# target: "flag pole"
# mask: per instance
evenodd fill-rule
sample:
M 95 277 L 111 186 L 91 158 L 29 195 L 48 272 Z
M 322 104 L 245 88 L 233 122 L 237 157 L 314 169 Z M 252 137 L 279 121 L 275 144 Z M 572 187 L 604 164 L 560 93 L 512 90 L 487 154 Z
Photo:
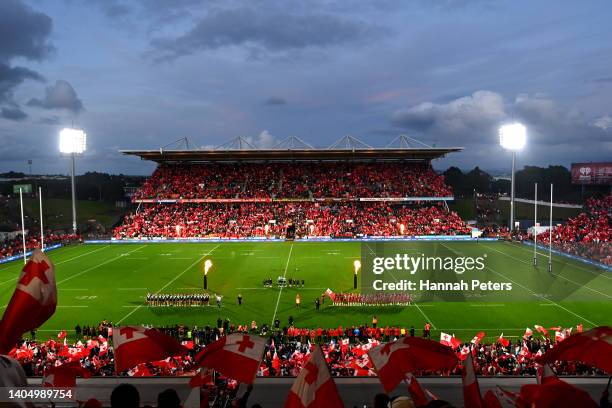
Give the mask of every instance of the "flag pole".
M 538 185 L 536 181 L 535 186 L 534 208 L 534 230 L 533 228 L 534 234 L 534 255 L 533 262 L 534 266 L 537 266 L 537 211 L 538 201 L 537 203 L 538 197 Z
M 22 230 L 22 236 L 23 252 L 23 256 L 24 264 L 27 262 L 26 249 L 25 226 L 24 223 L 24 218 L 23 199 L 22 188 L 19 189 L 20 201 L 21 220 Z
M 39 185 L 39 197 L 40 221 L 40 225 L 41 245 L 41 251 L 45 252 L 44 251 L 44 232 L 43 219 L 42 198 L 42 189 Z
M 552 272 L 552 231 L 553 225 L 552 225 L 553 203 L 553 185 L 551 182 L 550 195 L 550 209 L 549 230 L 549 252 L 548 269 L 551 274 Z

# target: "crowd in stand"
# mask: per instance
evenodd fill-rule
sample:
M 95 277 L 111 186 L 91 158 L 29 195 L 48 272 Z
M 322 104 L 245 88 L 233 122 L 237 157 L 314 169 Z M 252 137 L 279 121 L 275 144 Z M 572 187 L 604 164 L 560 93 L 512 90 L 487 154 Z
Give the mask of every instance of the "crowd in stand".
M 135 199 L 170 199 L 175 198 L 194 199 L 275 198 L 332 198 L 355 197 L 437 197 L 453 195 L 450 189 L 444 182 L 444 178 L 434 172 L 430 165 L 403 163 L 347 163 L 342 162 L 324 163 L 232 163 L 222 164 L 160 165 L 135 194 Z
M 553 247 L 564 252 L 592 259 L 608 265 L 612 265 L 612 195 L 601 199 L 590 199 L 586 201 L 585 210 L 577 216 L 569 219 L 564 223 L 555 227 L 552 233 Z M 549 231 L 538 234 L 538 242 L 545 246 L 549 244 Z
M 314 344 L 321 344 L 333 376 L 376 376 L 366 352 L 376 345 L 406 336 L 430 336 L 428 331 L 419 332 L 413 327 L 374 327 L 367 325 L 330 328 L 300 328 L 293 326 L 278 328 L 265 325 L 260 328 L 256 322 L 237 326 L 219 319 L 217 327 L 191 328 L 184 326 L 160 327 L 160 331 L 178 338 L 190 351 L 189 355 L 139 365 L 123 373 L 124 376 L 182 376 L 193 375 L 197 369 L 194 363 L 194 356 L 208 344 L 226 334 L 238 332 L 264 335 L 270 337 L 259 371 L 259 376 L 294 376 L 299 372 Z M 94 376 L 114 376 L 113 348 L 109 343 L 109 325 L 92 326 L 89 335 L 79 334 L 80 340 L 73 344 L 67 344 L 65 340 L 66 332 L 61 332 L 58 338 L 42 342 L 25 340 L 9 354 L 19 360 L 28 376 L 42 376 L 46 369 L 72 361 L 77 361 Z M 536 375 L 535 358 L 554 346 L 556 342 L 542 336 L 537 338 L 530 335 L 502 345 L 501 342 L 457 343 L 454 348 L 460 363 L 453 369 L 446 372 L 418 372 L 417 375 L 461 375 L 461 362 L 469 351 L 468 346 L 472 346 L 477 374 L 481 376 Z M 552 366 L 558 374 L 588 376 L 602 374 L 601 370 L 576 362 L 558 362 Z
M 18 255 L 23 253 L 23 245 L 22 234 L 18 233 L 12 238 L 0 240 L 0 259 Z M 46 247 L 55 244 L 79 239 L 78 235 L 70 234 L 57 234 L 49 231 L 44 234 L 44 243 Z M 27 250 L 31 250 L 35 248 L 40 248 L 40 235 L 36 234 L 26 233 L 26 246 Z
M 225 203 L 145 205 L 138 213 L 129 214 L 114 232 L 115 239 L 132 238 L 204 238 L 210 237 L 231 238 L 262 237 L 285 237 L 288 225 L 294 225 L 296 237 L 314 237 L 318 236 L 337 237 L 415 235 L 454 235 L 469 234 L 470 229 L 456 213 L 447 211 L 439 206 L 413 206 L 378 202 L 358 203 L 354 202 L 332 203 L 291 202 L 293 203 L 247 203 L 235 204 Z

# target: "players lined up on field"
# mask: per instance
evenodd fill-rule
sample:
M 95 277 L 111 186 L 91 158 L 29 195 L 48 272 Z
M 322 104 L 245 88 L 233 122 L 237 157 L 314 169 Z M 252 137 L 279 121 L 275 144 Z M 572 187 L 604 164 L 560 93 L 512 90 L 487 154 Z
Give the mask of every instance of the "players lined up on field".
M 411 304 L 412 300 L 410 294 L 402 293 L 386 293 L 368 294 L 346 293 L 335 293 L 332 299 L 333 306 L 407 306 Z
M 147 301 L 147 305 L 156 307 L 159 306 L 208 306 L 210 301 L 210 294 L 157 294 L 147 293 L 146 299 Z
M 296 287 L 296 288 L 305 286 L 305 280 L 303 279 L 286 278 L 282 276 L 278 276 L 276 282 L 277 287 Z M 263 280 L 263 286 L 268 288 L 273 287 L 273 279 L 268 278 Z

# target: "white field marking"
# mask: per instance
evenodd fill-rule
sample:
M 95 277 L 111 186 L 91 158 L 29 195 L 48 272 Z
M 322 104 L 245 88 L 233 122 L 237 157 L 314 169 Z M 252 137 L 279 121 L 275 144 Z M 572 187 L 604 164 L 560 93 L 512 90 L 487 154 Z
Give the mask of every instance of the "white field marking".
M 118 288 L 118 290 L 126 291 L 135 290 L 146 290 L 149 288 Z
M 72 275 L 67 278 L 57 282 L 56 286 L 60 284 L 70 280 L 78 276 L 80 276 L 90 271 L 100 267 L 116 260 L 119 259 L 123 258 L 125 254 L 121 254 L 117 256 L 99 264 L 95 265 L 80 272 Z M 128 252 L 127 254 L 132 253 L 141 249 L 145 247 L 147 245 L 144 245 L 140 247 Z
M 547 304 L 539 304 L 539 306 L 549 306 L 555 307 L 559 306 L 555 304 L 550 304 L 551 303 Z
M 529 292 L 534 296 L 555 305 L 571 314 L 594 326 L 598 326 L 598 325 L 568 309 L 557 303 L 540 295 L 537 294 L 527 287 L 511 279 L 495 270 L 490 267 L 485 267 L 492 272 L 513 283 L 521 287 L 528 292 Z M 451 251 L 454 252 L 451 248 L 447 247 L 444 243 L 441 244 Z
M 133 260 L 147 260 L 150 258 L 146 257 L 127 257 L 124 259 Z
M 416 308 L 425 307 L 435 307 L 435 305 L 431 304 L 426 304 L 416 305 L 413 301 L 413 304 L 406 305 L 409 307 L 418 307 Z M 433 324 L 432 325 L 433 327 Z
M 274 312 L 271 323 L 271 326 L 273 326 L 280 300 L 283 288 L 281 285 L 279 292 Z M 283 276 L 283 278 L 285 278 L 287 273 L 288 267 L 290 261 L 293 248 L 294 244 L 294 242 L 292 241 L 290 249 L 285 268 Z
M 92 251 L 87 252 L 72 258 L 62 261 L 54 263 L 54 266 L 62 264 L 79 258 L 99 251 L 106 248 L 110 247 L 110 245 L 107 245 Z M 11 281 L 16 281 L 19 277 L 15 277 L 8 280 L 1 282 L 0 281 L 0 286 L 6 283 L 13 282 Z
M 595 323 L 574 312 L 555 302 L 542 296 L 537 294 L 530 289 L 519 283 L 515 281 L 496 271 L 489 267 L 486 268 L 491 271 L 521 287 L 529 292 L 534 296 L 545 300 L 558 307 L 561 308 L 571 314 L 594 326 L 599 326 Z
M 573 261 L 574 265 L 573 266 L 579 269 L 592 274 L 596 276 L 601 276 L 607 279 L 612 280 L 612 276 L 610 276 L 604 272 L 600 274 L 580 265 L 580 261 L 575 261 L 568 257 L 568 261 Z M 531 254 L 534 253 L 530 250 L 523 244 L 510 244 L 511 246 L 527 251 Z M 540 256 L 548 259 L 548 254 L 540 252 L 535 252 Z M 558 255 L 554 254 L 557 256 L 561 256 L 563 255 Z
M 434 330 L 438 330 L 434 322 L 426 315 L 418 304 L 413 300 L 412 303 L 422 315 L 425 319 L 425 321 L 430 323 L 432 326 Z M 365 243 L 366 249 L 367 247 L 369 251 L 372 255 L 376 255 L 374 250 L 371 248 L 369 244 Z M 397 282 L 398 282 L 397 278 L 390 272 L 391 275 L 393 279 Z
M 127 308 L 137 308 L 140 306 L 138 305 L 124 305 L 120 307 Z
M 64 291 L 88 291 L 92 289 L 82 288 L 65 288 L 61 290 Z
M 191 264 L 180 273 L 171 280 L 164 285 L 164 286 L 154 293 L 154 296 L 158 294 L 187 272 L 189 270 L 200 262 L 207 256 L 209 255 L 221 245 L 219 244 L 215 246 L 215 247 Z M 142 304 L 136 307 L 116 323 L 119 324 L 138 310 L 144 305 Z
M 597 293 L 606 297 L 609 299 L 612 299 L 612 296 L 606 294 L 590 287 L 586 285 L 581 284 L 565 277 L 560 274 L 556 274 L 552 276 L 561 278 L 579 287 L 583 287 L 595 293 Z M 521 259 L 505 253 L 495 248 L 489 247 L 485 245 L 485 247 L 495 251 L 504 255 L 510 258 L 523 263 L 526 264 L 531 265 L 531 263 L 523 260 Z

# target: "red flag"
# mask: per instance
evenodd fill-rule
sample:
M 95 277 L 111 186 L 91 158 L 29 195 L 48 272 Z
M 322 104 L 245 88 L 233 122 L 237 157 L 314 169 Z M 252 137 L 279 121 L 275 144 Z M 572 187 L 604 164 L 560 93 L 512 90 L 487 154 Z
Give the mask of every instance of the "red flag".
M 541 365 L 536 363 L 536 379 L 538 384 L 545 384 L 558 379 L 556 375 L 550 366 L 546 364 Z
M 274 350 L 274 354 L 272 360 L 272 367 L 274 368 L 276 377 L 281 375 L 281 367 L 280 360 L 276 352 L 276 350 Z
M 213 369 L 220 372 L 226 376 L 242 383 L 252 384 L 257 372 L 264 352 L 266 341 L 263 337 L 245 334 L 235 333 L 224 337 L 210 344 L 195 357 L 200 367 L 205 367 Z
M 548 330 L 547 330 L 543 327 L 539 325 L 534 325 L 535 330 L 542 334 L 543 337 L 548 337 Z
M 514 408 L 519 407 L 521 408 L 526 407 L 520 398 L 519 394 L 507 391 L 498 386 L 493 390 L 488 390 L 485 394 L 484 401 L 486 408 Z
M 524 339 L 528 339 L 527 338 L 532 336 L 533 335 L 533 331 L 529 328 L 526 328 L 525 332 L 523 336 Z
M 561 331 L 555 331 L 555 340 L 556 342 L 560 342 L 564 340 L 566 336 L 565 337 L 565 332 Z
M 188 350 L 175 339 L 154 329 L 147 329 L 142 327 L 132 326 L 126 326 L 122 327 L 116 327 L 113 333 L 113 338 L 116 373 L 120 373 L 141 363 L 161 360 L 172 356 L 188 354 Z
M 481 331 L 476 334 L 471 341 L 471 343 L 475 346 L 484 338 L 486 334 L 485 332 Z
M 462 376 L 464 403 L 465 407 L 476 408 L 484 408 L 485 406 L 482 400 L 477 379 L 474 368 L 472 355 L 469 353 L 463 365 Z
M 57 293 L 54 266 L 47 256 L 40 249 L 35 249 L 30 259 L 24 267 L 17 283 L 16 288 L 6 308 L 3 318 L 0 322 L 0 354 L 5 354 L 13 348 L 23 333 L 37 328 L 50 318 L 55 311 L 57 302 Z
M 325 360 L 320 346 L 316 345 L 307 363 L 301 370 L 291 388 L 287 399 L 284 406 L 286 408 L 340 408 L 344 407 L 336 386 Z
M 454 349 L 458 348 L 461 344 L 461 340 L 452 335 L 446 334 L 448 333 L 441 332 L 440 337 L 440 343 Z
M 599 406 L 590 396 L 588 393 L 561 380 L 556 380 L 543 384 L 533 384 L 523 385 L 521 388 L 520 396 L 528 406 L 532 406 L 540 408 L 567 407 L 596 408 Z
M 392 391 L 398 384 L 404 380 L 406 374 L 418 370 L 449 370 L 453 368 L 457 362 L 457 357 L 452 349 L 437 342 L 417 337 L 405 337 L 398 340 L 377 346 L 371 349 L 368 353 L 371 361 L 386 392 Z
M 575 333 L 556 345 L 536 360 L 540 363 L 553 362 L 557 360 L 572 361 L 580 361 L 594 365 L 609 373 L 612 373 L 612 327 L 604 326 L 600 326 L 582 333 Z
M 189 386 L 192 388 L 201 387 L 206 385 L 210 385 L 214 384 L 214 380 L 213 376 L 215 371 L 210 369 L 204 368 L 200 368 L 198 372 L 193 376 L 189 382 Z
M 431 400 L 419 383 L 416 378 L 411 374 L 413 373 L 408 373 L 405 380 L 407 384 L 410 395 L 414 403 L 414 405 L 418 407 L 427 405 Z
M 578 324 L 576 327 L 578 333 L 582 333 L 583 331 L 583 324 Z
M 509 346 L 510 342 L 509 340 L 504 338 L 502 333 L 498 339 L 498 343 L 502 345 L 505 348 Z
M 91 373 L 86 369 L 82 367 L 79 361 L 73 361 L 59 366 L 53 367 L 47 370 L 46 371 L 42 381 L 44 387 L 48 387 L 71 388 L 76 386 L 76 378 L 79 376 L 86 378 L 91 377 Z
M 58 333 L 57 338 L 61 340 L 65 338 L 66 338 L 67 334 L 66 330 L 63 330 Z

